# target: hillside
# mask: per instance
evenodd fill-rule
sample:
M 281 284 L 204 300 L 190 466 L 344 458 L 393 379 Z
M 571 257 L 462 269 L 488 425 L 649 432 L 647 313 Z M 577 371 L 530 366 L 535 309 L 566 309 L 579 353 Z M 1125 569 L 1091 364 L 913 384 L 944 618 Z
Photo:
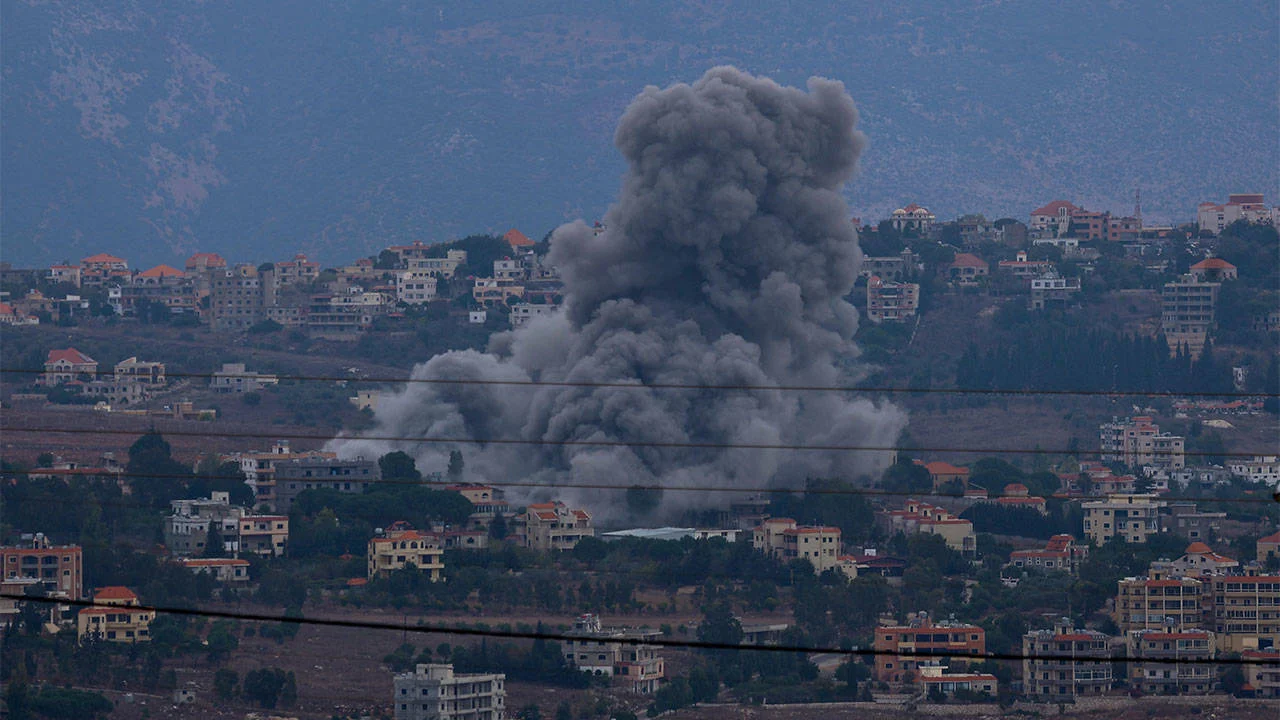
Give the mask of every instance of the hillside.
M 941 218 L 967 211 L 1022 217 L 1042 201 L 1060 196 L 1097 209 L 1129 210 L 1137 188 L 1149 219 L 1187 218 L 1198 201 L 1245 189 L 1277 195 L 1278 6 L 1270 2 L 1190 5 L 1153 12 L 1143 3 L 1089 1 L 1070 5 L 940 2 L 923 9 L 828 0 L 787 9 L 772 3 L 667 1 L 648 3 L 485 3 L 483 11 L 445 3 L 230 2 L 195 6 L 147 0 L 107 3 L 7 3 L 3 28 L 3 259 L 16 264 L 43 264 L 107 249 L 140 264 L 176 261 L 198 247 L 253 262 L 280 258 L 297 249 L 333 264 L 407 238 L 432 240 L 518 225 L 535 238 L 569 217 L 598 217 L 613 196 L 622 167 L 610 141 L 617 117 L 643 85 L 695 80 L 710 66 L 729 62 L 792 84 L 816 74 L 843 80 L 858 103 L 871 144 L 848 195 L 855 214 L 875 218 L 912 199 L 928 204 Z

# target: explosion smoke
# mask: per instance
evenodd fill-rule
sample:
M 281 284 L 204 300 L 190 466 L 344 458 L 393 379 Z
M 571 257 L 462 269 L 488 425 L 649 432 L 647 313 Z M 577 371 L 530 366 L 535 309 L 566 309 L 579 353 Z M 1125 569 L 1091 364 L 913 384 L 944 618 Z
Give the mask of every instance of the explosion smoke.
M 853 287 L 862 255 L 840 189 L 852 174 L 865 141 L 855 129 L 858 114 L 840 82 L 813 78 L 806 92 L 719 66 L 690 86 L 648 87 L 632 102 L 619 123 L 614 142 L 629 163 L 619 198 L 606 214 L 600 234 L 580 221 L 562 226 L 552 235 L 549 261 L 560 269 L 564 283 L 563 310 L 492 338 L 488 353 L 461 351 L 440 355 L 414 368 L 414 378 L 770 386 L 847 384 L 861 373 L 851 339 L 857 327 L 857 311 L 843 299 Z M 406 436 L 738 444 L 893 445 L 906 421 L 899 408 L 835 392 L 533 387 L 410 383 L 405 391 L 379 404 L 376 433 Z M 878 471 L 890 461 L 887 453 L 728 449 L 564 446 L 548 445 L 463 445 L 469 480 L 612 483 L 624 487 L 636 485 L 797 486 L 807 477 L 847 477 Z M 443 469 L 449 448 L 340 438 L 332 444 L 343 456 L 405 449 L 426 469 Z M 594 501 L 557 490 L 532 494 L 581 501 L 601 515 L 622 514 L 622 495 L 599 490 Z M 683 491 L 663 497 L 667 511 L 709 502 Z

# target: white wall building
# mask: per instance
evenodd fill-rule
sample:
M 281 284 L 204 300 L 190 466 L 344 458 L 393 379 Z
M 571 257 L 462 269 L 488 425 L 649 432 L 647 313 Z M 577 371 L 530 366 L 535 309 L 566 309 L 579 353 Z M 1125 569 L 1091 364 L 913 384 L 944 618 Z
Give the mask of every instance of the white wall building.
M 455 675 L 451 664 L 419 664 L 413 672 L 398 674 L 394 677 L 394 716 L 396 720 L 502 720 L 505 716 L 505 674 L 475 674 Z

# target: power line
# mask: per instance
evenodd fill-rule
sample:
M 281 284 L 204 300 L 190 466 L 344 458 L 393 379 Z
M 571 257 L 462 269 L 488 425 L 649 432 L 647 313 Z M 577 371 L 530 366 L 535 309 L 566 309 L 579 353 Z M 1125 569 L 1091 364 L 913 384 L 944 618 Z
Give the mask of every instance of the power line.
M 295 440 L 312 440 L 326 442 L 337 440 L 365 440 L 410 443 L 471 445 L 573 446 L 596 447 L 631 447 L 677 449 L 724 449 L 846 452 L 879 452 L 979 454 L 1073 455 L 1103 455 L 1114 451 L 1099 449 L 1060 449 L 921 447 L 878 446 L 866 445 L 821 445 L 659 441 L 646 441 L 567 439 L 489 438 L 485 439 L 364 435 L 339 437 L 292 433 L 279 433 L 264 429 L 262 433 L 167 430 L 157 431 L 162 435 L 178 436 L 259 439 L 266 437 Z M 149 431 L 114 429 L 38 427 L 10 427 L 0 430 L 28 433 L 140 435 Z M 1274 454 L 1275 450 L 1242 452 L 1182 451 L 1156 448 L 1147 452 L 1153 455 L 1181 455 L 1185 457 L 1254 457 Z
M 927 652 L 911 650 L 877 650 L 873 648 L 853 648 L 789 645 L 752 645 L 694 640 L 671 640 L 659 638 L 601 637 L 568 633 L 452 627 L 440 625 L 410 625 L 385 622 L 333 618 L 295 617 L 236 611 L 145 605 L 123 606 L 89 600 L 78 600 L 8 594 L 0 594 L 5 599 L 67 605 L 84 608 L 104 608 L 118 610 L 125 606 L 132 612 L 149 612 L 224 619 L 288 623 L 319 626 L 384 630 L 422 634 L 441 634 L 526 640 L 565 641 L 600 640 L 626 645 L 664 647 L 703 650 L 756 651 L 778 653 L 813 653 L 841 655 L 846 657 L 963 658 L 969 660 L 1056 660 L 1082 662 L 1121 662 L 1133 659 L 1117 656 L 1084 656 L 1054 653 L 1048 654 L 995 653 L 971 654 L 956 652 Z M 1162 664 L 1215 665 L 1249 664 L 1262 665 L 1280 665 L 1280 657 L 1252 659 L 1225 657 L 1216 659 L 1204 658 L 1153 658 L 1148 660 Z
M 1263 398 L 1280 397 L 1280 393 L 1213 392 L 1195 391 L 1182 392 L 1168 391 L 1079 390 L 1061 389 L 1038 390 L 1011 388 L 915 388 L 904 386 L 719 384 L 598 381 L 566 381 L 487 379 L 447 379 L 441 378 L 298 375 L 284 375 L 273 373 L 216 373 L 166 372 L 166 378 L 209 379 L 216 378 L 261 380 L 264 374 L 279 380 L 306 382 L 329 382 L 383 384 L 480 385 L 517 387 L 645 389 L 678 390 L 819 392 L 850 392 L 891 394 L 1012 395 L 1139 397 L 1208 398 Z M 0 368 L 0 375 L 10 373 L 14 374 L 43 375 L 45 370 L 15 368 Z
M 958 499 L 970 499 L 967 495 L 930 490 L 908 491 L 876 488 L 790 487 L 751 486 L 721 487 L 713 486 L 642 484 L 622 485 L 602 483 L 572 482 L 543 483 L 527 481 L 500 481 L 472 483 L 451 480 L 380 478 L 357 479 L 346 476 L 322 476 L 309 478 L 275 478 L 276 483 L 295 481 L 301 483 L 339 483 L 425 487 L 439 486 L 446 489 L 450 486 L 471 484 L 497 488 L 513 487 L 543 489 L 565 488 L 616 491 L 638 490 L 651 491 L 779 494 L 847 495 L 897 497 L 928 497 Z M 202 475 L 198 474 L 107 472 L 88 474 L 77 470 L 37 469 L 30 470 L 0 470 L 0 476 L 45 475 L 102 479 L 125 478 L 171 480 L 230 480 L 247 481 L 243 475 Z M 1280 501 L 1280 497 L 1246 497 L 1224 498 L 1159 495 L 1155 498 L 1162 501 L 1183 501 L 1241 503 L 1267 503 Z M 1073 495 L 1066 497 L 1051 496 L 1045 499 L 1069 501 L 1106 500 L 1110 495 Z M 1023 497 L 1018 495 L 989 495 L 971 498 L 977 500 L 992 500 Z M 317 490 L 327 490 L 333 488 L 311 488 Z

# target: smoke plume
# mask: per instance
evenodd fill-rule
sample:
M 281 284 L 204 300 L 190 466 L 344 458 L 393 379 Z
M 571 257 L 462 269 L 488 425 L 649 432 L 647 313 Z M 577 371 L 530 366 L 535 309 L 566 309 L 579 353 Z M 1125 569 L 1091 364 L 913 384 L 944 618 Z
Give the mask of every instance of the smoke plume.
M 492 339 L 487 353 L 464 351 L 441 354 L 414 368 L 414 378 L 693 385 L 824 386 L 847 384 L 861 375 L 853 338 L 858 314 L 844 298 L 852 290 L 862 255 L 840 187 L 851 177 L 864 144 L 853 103 L 839 82 L 811 78 L 807 92 L 720 66 L 693 83 L 644 89 L 620 120 L 614 141 L 629 165 L 616 203 L 608 210 L 599 233 L 581 221 L 562 226 L 552 235 L 549 261 L 561 270 L 565 288 L 562 310 Z M 559 441 L 890 446 L 906 423 L 897 407 L 830 391 L 527 387 L 410 383 L 406 390 L 378 405 L 376 436 L 546 440 L 534 445 L 463 444 L 468 480 L 633 485 L 687 485 L 724 487 L 799 486 L 806 477 L 851 477 L 880 470 L 890 461 L 887 453 L 786 450 L 560 445 Z M 423 469 L 443 469 L 450 446 L 348 439 L 333 442 L 344 456 L 401 449 L 415 456 Z M 620 517 L 625 507 L 621 492 L 534 489 L 528 497 L 554 497 L 583 504 L 599 515 Z M 663 510 L 724 502 L 725 494 L 666 492 Z

